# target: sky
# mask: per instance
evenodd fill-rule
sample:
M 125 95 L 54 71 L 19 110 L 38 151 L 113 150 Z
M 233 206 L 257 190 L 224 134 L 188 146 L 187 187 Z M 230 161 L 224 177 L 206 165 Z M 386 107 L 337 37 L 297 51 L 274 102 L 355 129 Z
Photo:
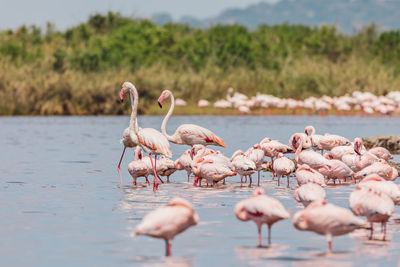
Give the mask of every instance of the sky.
M 24 24 L 29 25 L 34 24 L 43 27 L 49 21 L 54 23 L 57 29 L 61 30 L 87 20 L 88 16 L 95 13 L 105 13 L 110 10 L 114 11 L 118 11 L 127 16 L 142 17 L 150 17 L 152 14 L 164 12 L 168 13 L 175 18 L 179 18 L 185 15 L 191 15 L 200 18 L 210 17 L 216 15 L 224 9 L 232 7 L 245 7 L 251 4 L 262 2 L 275 2 L 278 0 L 61 0 L 0 0 L 0 29 L 16 28 Z

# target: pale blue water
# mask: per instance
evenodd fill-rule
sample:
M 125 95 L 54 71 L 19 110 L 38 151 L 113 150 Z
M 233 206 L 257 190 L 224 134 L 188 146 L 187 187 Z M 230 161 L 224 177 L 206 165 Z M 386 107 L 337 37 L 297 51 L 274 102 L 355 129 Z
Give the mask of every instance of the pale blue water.
M 388 242 L 368 241 L 363 231 L 333 239 L 334 255 L 325 255 L 327 245 L 324 237 L 310 232 L 300 232 L 294 229 L 290 220 L 278 222 L 272 227 L 272 241 L 274 245 L 270 248 L 257 248 L 257 231 L 254 223 L 237 221 L 233 212 L 234 205 L 251 194 L 253 188 L 240 187 L 238 176 L 229 180 L 226 186 L 221 185 L 216 188 L 195 188 L 186 182 L 186 172 L 176 172 L 172 177 L 173 183 L 161 185 L 157 193 L 153 193 L 152 188 L 145 186 L 132 187 L 127 165 L 133 158 L 133 153 L 129 150 L 122 165 L 124 185 L 121 189 L 117 187 L 119 180 L 116 168 L 123 147 L 119 142 L 123 129 L 129 124 L 129 117 L 0 117 L 0 198 L 1 202 L 0 217 L 0 266 L 113 266 L 117 265 L 128 266 L 164 265 L 179 266 L 218 266 L 263 265 L 270 264 L 281 266 L 360 265 L 397 265 L 400 252 L 398 215 L 399 207 L 388 225 Z M 251 117 L 193 117 L 181 116 L 171 118 L 168 129 L 171 134 L 181 123 L 196 123 L 212 130 L 224 139 L 229 148 L 219 150 L 229 156 L 237 149 L 246 149 L 266 136 L 287 143 L 292 132 L 303 132 L 306 125 L 314 125 L 318 133 L 337 133 L 352 139 L 357 136 L 400 133 L 400 118 L 320 117 L 295 116 Z M 175 239 L 171 258 L 164 258 L 164 241 L 145 237 L 129 237 L 130 233 L 147 212 L 166 203 L 174 196 L 180 196 L 192 201 L 200 217 L 200 224 L 187 230 Z M 264 173 L 262 184 L 268 194 L 278 198 L 293 214 L 302 207 L 293 201 L 293 192 L 296 185 L 293 178 L 290 189 L 279 187 L 271 181 L 270 173 Z M 348 196 L 354 186 L 332 186 L 327 189 L 328 201 L 344 207 L 348 206 Z M 142 127 L 160 128 L 162 117 L 141 116 L 139 122 Z M 173 144 L 174 160 L 187 148 Z M 264 243 L 267 242 L 266 228 L 263 228 Z

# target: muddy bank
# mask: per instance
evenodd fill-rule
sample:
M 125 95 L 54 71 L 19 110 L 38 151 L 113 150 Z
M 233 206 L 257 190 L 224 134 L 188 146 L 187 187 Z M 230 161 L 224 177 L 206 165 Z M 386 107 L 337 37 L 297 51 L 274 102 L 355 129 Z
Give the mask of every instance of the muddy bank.
M 362 139 L 365 146 L 368 149 L 379 146 L 383 147 L 389 150 L 391 153 L 396 154 L 400 154 L 400 135 L 380 135 L 378 136 L 373 136 L 363 137 Z

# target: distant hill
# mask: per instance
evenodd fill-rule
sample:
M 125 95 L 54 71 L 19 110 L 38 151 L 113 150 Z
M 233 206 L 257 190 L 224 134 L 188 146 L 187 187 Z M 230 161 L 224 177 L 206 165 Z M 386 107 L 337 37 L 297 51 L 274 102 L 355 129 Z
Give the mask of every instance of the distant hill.
M 174 22 L 186 23 L 193 27 L 198 27 L 205 28 L 217 24 L 239 24 L 244 25 L 250 28 L 255 28 L 261 24 L 278 24 L 286 22 L 293 24 L 302 24 L 316 26 L 323 24 L 337 24 L 340 31 L 349 33 L 353 33 L 368 24 L 375 23 L 385 30 L 389 29 L 400 28 L 400 0 L 282 0 L 274 4 L 262 2 L 243 8 L 231 8 L 224 11 L 214 17 L 203 19 L 187 16 L 181 18 Z M 154 14 L 153 21 L 160 24 L 172 21 L 172 17 L 167 14 Z

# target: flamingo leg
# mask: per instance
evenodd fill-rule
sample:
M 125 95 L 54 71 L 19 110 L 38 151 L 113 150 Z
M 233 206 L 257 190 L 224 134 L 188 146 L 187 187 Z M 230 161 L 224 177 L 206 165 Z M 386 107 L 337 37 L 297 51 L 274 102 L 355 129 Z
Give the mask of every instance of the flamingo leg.
M 373 238 L 373 224 L 371 221 L 371 227 L 369 240 L 372 240 Z
M 386 239 L 386 222 L 382 222 L 381 227 L 381 231 L 382 231 L 384 235 L 383 236 L 383 241 L 387 240 Z
M 251 187 L 252 183 L 252 179 L 251 175 L 249 175 L 249 179 L 250 183 L 249 181 L 249 187 Z
M 274 160 L 272 156 L 271 158 L 271 165 L 273 177 L 272 178 L 274 181 L 275 177 L 275 172 L 273 168 Z
M 155 162 L 154 167 L 156 171 L 156 169 L 157 155 L 156 156 L 155 154 Z M 158 180 L 162 182 L 160 183 L 164 183 L 164 181 L 157 175 Z
M 150 160 L 153 170 L 154 176 L 153 187 L 153 191 L 156 191 L 158 188 L 159 183 L 157 177 L 158 177 L 156 172 L 155 165 L 154 166 L 153 161 L 151 153 L 149 153 Z
M 172 244 L 172 242 L 167 239 L 165 239 L 166 245 L 166 255 L 167 257 L 171 256 Z
M 289 187 L 289 173 L 287 176 L 287 187 Z
M 148 185 L 150 184 L 147 176 L 145 176 L 146 182 Z
M 136 179 L 133 179 L 133 185 L 136 185 Z
M 279 187 L 280 185 L 280 176 L 277 176 L 278 184 Z
M 354 178 L 354 175 L 351 176 L 353 184 L 356 184 L 356 182 Z
M 188 174 L 188 178 L 187 182 L 191 181 L 190 180 L 190 171 Z
M 262 247 L 262 240 L 261 229 L 261 225 L 259 225 L 258 228 L 258 247 Z
M 169 176 L 167 176 L 167 183 L 170 183 Z
M 272 225 L 268 224 L 268 243 L 270 247 L 271 245 L 271 226 Z
M 118 169 L 119 176 L 120 178 L 120 182 L 119 186 L 122 185 L 122 176 L 120 170 L 120 166 L 122 162 L 123 157 L 126 149 L 126 147 L 125 145 L 121 156 L 120 159 L 117 169 Z
M 260 170 L 258 170 L 258 182 L 257 186 L 260 186 Z
M 226 184 L 225 179 L 224 177 L 223 181 L 223 185 L 225 185 Z

